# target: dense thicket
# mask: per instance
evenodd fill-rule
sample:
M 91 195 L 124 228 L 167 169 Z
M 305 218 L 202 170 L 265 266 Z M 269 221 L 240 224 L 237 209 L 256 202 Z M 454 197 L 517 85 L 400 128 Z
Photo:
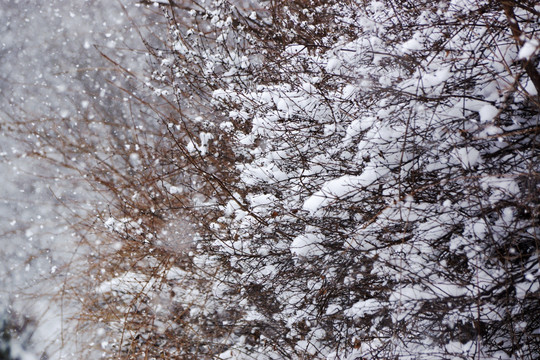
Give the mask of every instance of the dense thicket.
M 89 323 L 100 323 L 109 340 L 101 348 L 105 356 L 133 358 L 310 359 L 460 359 L 536 359 L 540 351 L 540 283 L 538 221 L 540 206 L 538 147 L 540 78 L 538 67 L 540 8 L 534 1 L 221 1 L 173 2 L 162 6 L 167 32 L 146 41 L 152 75 L 127 90 L 136 100 L 133 115 L 123 118 L 78 121 L 75 133 L 67 121 L 50 131 L 44 129 L 56 150 L 37 152 L 74 168 L 90 182 L 109 204 L 97 203 L 97 221 L 88 222 L 99 244 L 88 241 L 93 266 L 84 303 Z M 120 66 L 127 77 L 136 76 Z

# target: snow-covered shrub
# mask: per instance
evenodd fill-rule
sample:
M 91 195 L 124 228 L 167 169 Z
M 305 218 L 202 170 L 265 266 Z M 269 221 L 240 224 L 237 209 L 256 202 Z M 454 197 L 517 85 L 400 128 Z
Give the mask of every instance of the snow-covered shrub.
M 249 345 L 237 344 L 238 354 L 227 352 L 234 359 L 244 353 L 256 358 L 353 358 L 357 357 L 444 358 L 534 358 L 538 351 L 538 237 L 538 109 L 537 52 L 538 12 L 532 2 L 511 4 L 496 1 L 311 3 L 296 1 L 253 5 L 219 3 L 213 13 L 200 14 L 223 32 L 212 42 L 188 29 L 181 47 L 175 42 L 167 70 L 188 72 L 192 61 L 207 70 L 197 73 L 212 90 L 213 120 L 220 131 L 211 138 L 228 140 L 223 151 L 233 151 L 238 180 L 233 183 L 213 176 L 207 177 L 229 201 L 216 203 L 222 213 L 204 235 L 204 251 L 218 255 L 226 272 L 218 274 L 233 292 L 239 292 L 246 322 L 256 331 L 256 342 Z M 169 84 L 177 98 L 184 96 L 185 76 L 180 75 Z M 196 148 L 204 161 L 212 161 L 214 153 Z M 206 146 L 201 132 L 199 144 Z
M 166 34 L 146 40 L 152 74 L 131 90 L 137 109 L 124 118 L 83 121 L 76 133 L 67 119 L 57 130 L 65 147 L 60 162 L 77 169 L 102 196 L 89 228 L 90 285 L 84 298 L 88 321 L 101 325 L 109 340 L 100 344 L 105 356 L 130 358 L 311 359 L 471 359 L 535 359 L 540 351 L 538 233 L 539 197 L 538 116 L 538 29 L 540 8 L 532 1 L 511 2 L 487 1 L 209 1 L 159 2 L 167 24 Z

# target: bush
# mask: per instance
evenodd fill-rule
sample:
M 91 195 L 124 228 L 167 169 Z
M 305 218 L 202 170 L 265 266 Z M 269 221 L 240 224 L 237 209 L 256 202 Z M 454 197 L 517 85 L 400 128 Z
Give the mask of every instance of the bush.
M 538 7 L 531 1 L 418 2 L 366 1 L 297 1 L 247 2 L 212 1 L 162 5 L 168 35 L 158 36 L 162 44 L 146 43 L 152 70 L 142 89 L 135 82 L 129 91 L 137 101 L 130 116 L 119 119 L 80 119 L 74 132 L 68 119 L 31 131 L 50 140 L 51 152 L 37 149 L 36 153 L 76 170 L 102 198 L 85 226 L 94 236 L 87 244 L 90 269 L 82 319 L 104 327 L 110 341 L 101 347 L 111 358 L 332 359 L 383 358 L 496 358 L 535 359 L 539 351 L 538 216 L 539 212 L 538 119 Z M 120 67 L 131 80 L 133 74 Z

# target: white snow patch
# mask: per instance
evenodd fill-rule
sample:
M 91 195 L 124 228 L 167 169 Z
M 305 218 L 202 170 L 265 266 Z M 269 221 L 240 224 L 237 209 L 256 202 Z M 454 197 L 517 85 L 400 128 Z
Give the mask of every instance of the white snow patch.
M 315 255 L 319 255 L 323 253 L 319 246 L 322 240 L 317 234 L 309 233 L 308 234 L 300 235 L 295 238 L 290 246 L 291 253 L 297 256 L 302 257 L 306 257 Z
M 465 147 L 463 148 L 455 149 L 455 154 L 454 152 L 455 157 L 459 160 L 462 165 L 464 169 L 470 169 L 477 165 L 481 160 L 480 152 L 474 148 L 470 147 Z
M 99 293 L 115 293 L 120 296 L 129 298 L 133 296 L 137 296 L 145 290 L 147 290 L 154 284 L 155 280 L 154 278 L 148 278 L 146 275 L 133 272 L 128 272 L 126 273 L 103 283 L 95 290 Z
M 422 44 L 417 40 L 413 38 L 407 41 L 401 45 L 401 48 L 403 52 L 409 52 L 417 50 L 422 50 L 423 48 Z
M 344 197 L 353 195 L 358 192 L 363 188 L 369 186 L 389 172 L 389 170 L 387 169 L 371 165 L 365 168 L 363 173 L 360 176 L 346 175 L 334 180 L 329 181 L 323 185 L 321 189 L 308 198 L 303 205 L 303 209 L 308 211 L 313 215 L 321 208 L 330 205 L 331 203 L 344 198 Z
M 337 313 L 342 310 L 342 307 L 339 305 L 335 304 L 331 304 L 327 307 L 326 314 L 327 315 L 333 315 Z
M 536 39 L 532 39 L 527 41 L 526 41 L 522 47 L 519 52 L 518 57 L 521 60 L 525 60 L 529 61 L 531 58 L 539 48 L 540 46 L 540 42 Z
M 433 73 L 429 73 L 422 76 L 422 85 L 425 87 L 436 87 L 450 78 L 452 74 L 450 70 L 450 68 L 446 67 L 440 69 Z
M 496 117 L 499 112 L 499 110 L 494 106 L 487 104 L 489 105 L 485 105 L 479 110 L 480 120 L 483 124 L 484 123 L 492 121 Z
M 339 59 L 335 58 L 331 58 L 328 62 L 326 66 L 326 70 L 327 72 L 332 73 L 336 72 L 337 69 L 338 71 L 341 65 L 341 61 Z
M 371 315 L 375 313 L 381 309 L 383 305 L 379 300 L 373 299 L 366 299 L 368 300 L 363 300 L 356 303 L 350 308 L 343 313 L 347 316 L 355 318 L 360 318 L 366 315 Z

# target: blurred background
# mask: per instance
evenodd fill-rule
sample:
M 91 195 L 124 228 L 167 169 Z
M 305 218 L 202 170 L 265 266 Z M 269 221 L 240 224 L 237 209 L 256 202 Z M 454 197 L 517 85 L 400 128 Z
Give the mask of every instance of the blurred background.
M 63 206 L 68 197 L 73 205 L 84 189 L 66 186 L 66 182 L 58 181 L 60 169 L 49 163 L 40 162 L 38 157 L 28 157 L 28 149 L 19 131 L 27 124 L 47 118 L 68 118 L 76 115 L 112 117 L 123 113 L 123 103 L 111 95 L 112 87 L 118 86 L 110 63 L 99 52 L 105 53 L 117 60 L 125 60 L 124 65 L 134 71 L 145 64 L 132 54 L 143 46 L 133 22 L 143 23 L 141 8 L 135 1 L 124 5 L 117 1 L 91 0 L 52 0 L 47 2 L 23 0 L 3 0 L 0 9 L 0 266 L 0 360 L 8 353 L 6 347 L 11 346 L 11 354 L 18 353 L 21 359 L 47 358 L 63 340 L 63 318 L 70 316 L 67 307 L 62 307 L 62 293 L 63 279 L 70 274 L 70 262 L 77 256 L 77 245 L 82 235 L 69 230 L 67 224 L 73 223 L 89 207 L 82 203 L 77 208 Z M 59 358 L 69 358 L 69 354 L 60 354 Z

